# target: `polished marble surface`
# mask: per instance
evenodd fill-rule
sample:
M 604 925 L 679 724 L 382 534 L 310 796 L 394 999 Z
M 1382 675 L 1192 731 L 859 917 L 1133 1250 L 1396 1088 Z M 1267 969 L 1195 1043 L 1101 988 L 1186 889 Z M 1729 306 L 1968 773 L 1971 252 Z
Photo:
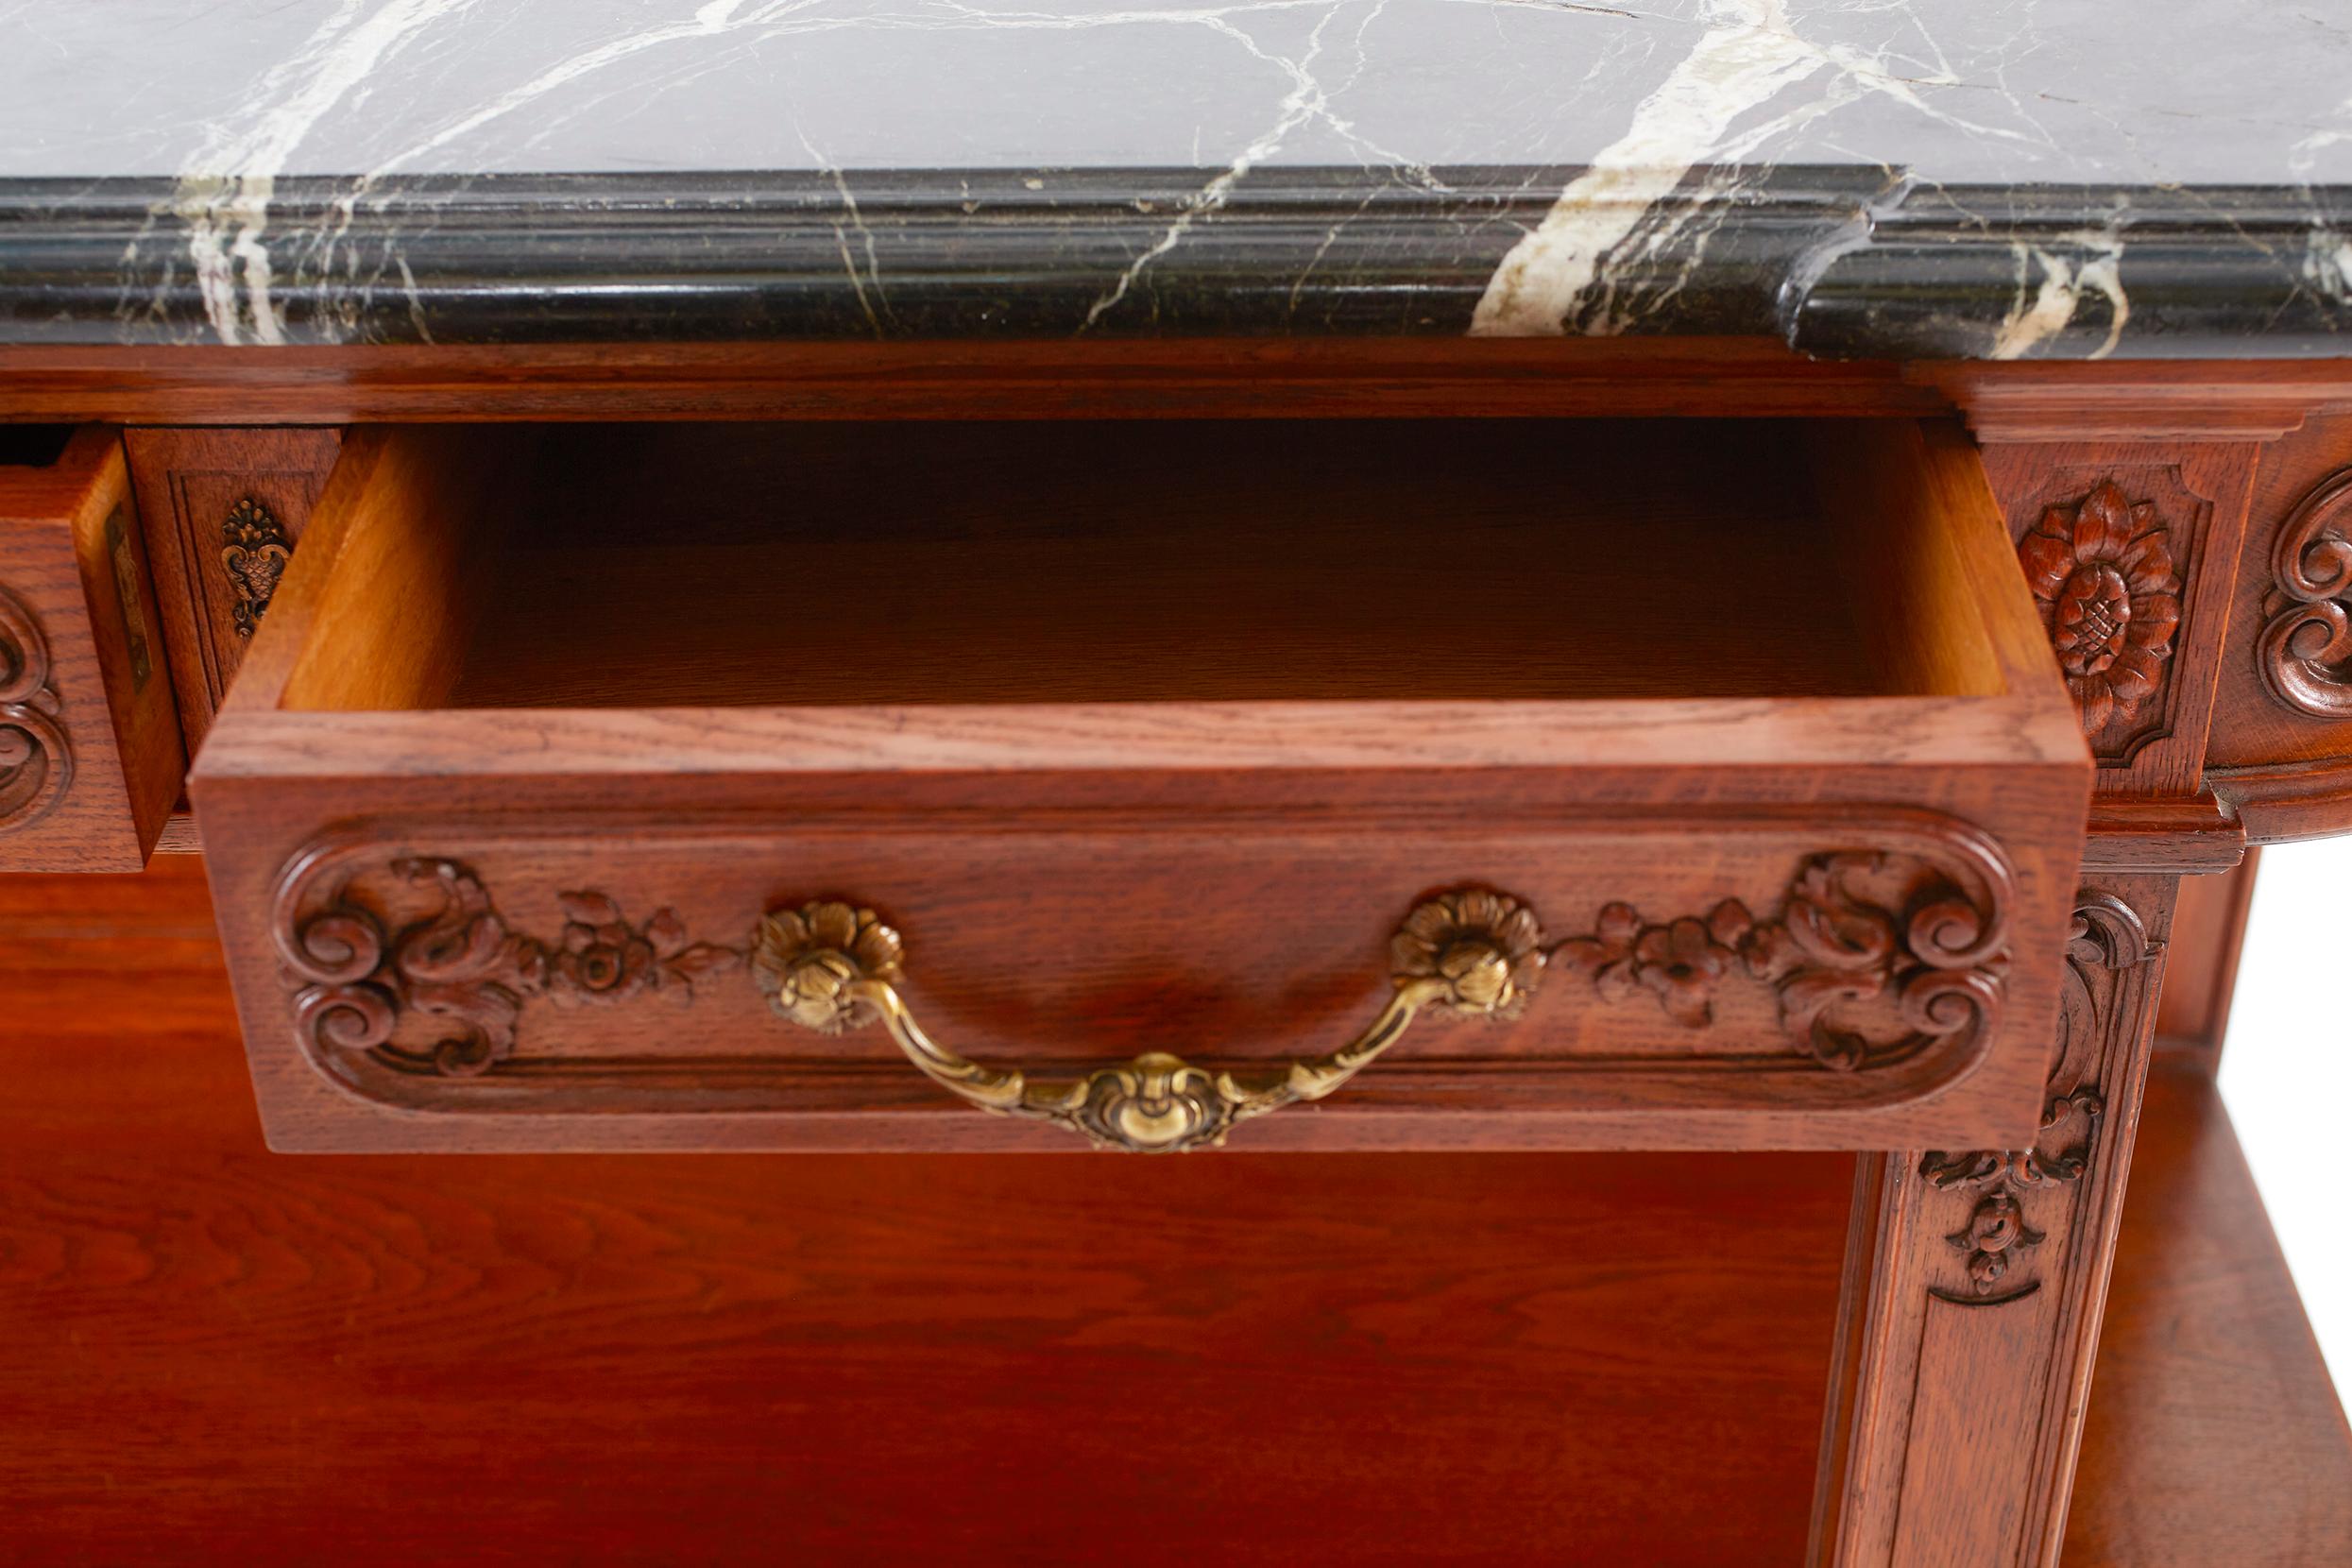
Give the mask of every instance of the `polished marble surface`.
M 2039 356 L 2172 351 L 2326 351 L 2352 324 L 2352 14 L 2340 0 L 1253 0 L 1230 4 L 927 0 L 24 0 L 0 7 L 0 339 L 274 342 L 490 337 L 1113 332 L 1774 332 L 1827 351 Z
M 0 8 L 0 177 L 124 175 L 264 178 L 277 175 L 949 167 L 1588 164 L 1662 171 L 1696 164 L 1886 162 L 1950 182 L 2268 182 L 2352 180 L 2352 12 L 2336 0 L 1043 0 L 1031 5 L 935 0 L 25 0 Z

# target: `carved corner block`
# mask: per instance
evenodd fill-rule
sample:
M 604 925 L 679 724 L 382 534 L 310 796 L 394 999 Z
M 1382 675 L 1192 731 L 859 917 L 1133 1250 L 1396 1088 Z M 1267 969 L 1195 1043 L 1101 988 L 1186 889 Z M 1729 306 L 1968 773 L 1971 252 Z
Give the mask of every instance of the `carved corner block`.
M 2254 442 L 2211 440 L 2165 445 L 2117 440 L 2089 443 L 2041 441 L 1987 444 L 1986 473 L 2008 518 L 2020 564 L 2099 771 L 2097 789 L 2102 801 L 2187 801 L 2201 798 L 2205 750 L 2260 447 Z

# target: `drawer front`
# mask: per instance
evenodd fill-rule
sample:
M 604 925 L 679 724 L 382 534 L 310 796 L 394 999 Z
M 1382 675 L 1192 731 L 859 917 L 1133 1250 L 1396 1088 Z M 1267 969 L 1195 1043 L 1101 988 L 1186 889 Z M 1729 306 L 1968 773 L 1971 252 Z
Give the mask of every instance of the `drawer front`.
M 1721 473 L 1683 489 L 1674 518 L 1745 562 L 1737 582 L 1651 554 L 1623 517 L 1667 537 L 1644 469 L 1586 492 L 1587 518 L 1527 523 L 1508 497 L 1363 496 L 1311 575 L 1258 562 L 1234 529 L 1205 575 L 1185 550 L 1215 530 L 1217 493 L 1105 518 L 1063 468 L 1050 516 L 934 487 L 900 532 L 932 580 L 834 622 L 876 639 L 823 635 L 826 520 L 749 440 L 605 505 L 602 480 L 543 498 L 626 432 L 568 446 L 555 465 L 465 434 L 353 434 L 211 736 L 193 787 L 268 1135 L 281 1149 L 1061 1149 L 2019 1147 L 2041 1116 L 2091 763 L 1975 453 L 1950 435 L 1894 424 L 1820 438 L 1820 515 L 1722 459 L 1723 435 L 1641 434 L 1656 459 Z M 1411 556 L 1423 517 L 1476 517 L 1486 547 L 1518 566 L 1510 640 L 1455 631 L 1429 594 L 1492 603 L 1485 575 L 1433 579 Z M 1055 571 L 1096 591 L 1084 638 L 1050 622 Z M 1701 626 L 1680 616 L 1679 571 L 1722 607 Z M 937 569 L 1005 575 L 963 597 Z M 1523 454 L 1484 429 L 1470 444 L 1497 460 Z M 1610 600 L 1640 592 L 1644 613 L 1611 625 Z M 681 684 L 713 707 L 653 706 Z M 537 529 L 502 547 L 502 518 Z
M 215 856 L 214 873 L 270 1137 L 278 1148 L 1128 1148 L 1592 1147 L 1898 1146 L 1993 1135 L 2036 1110 L 2058 979 L 2053 897 L 2068 892 L 2070 865 L 2031 848 L 2021 855 L 1954 810 L 1787 795 L 1871 793 L 1866 775 L 1833 784 L 1759 767 L 1708 777 L 1586 777 L 1586 806 L 1476 780 L 1166 780 L 1158 791 L 1039 789 L 918 788 L 878 809 L 774 786 L 699 791 L 647 776 L 548 793 L 537 810 L 485 814 L 481 790 L 417 778 L 356 800 L 348 784 L 318 792 L 316 810 L 378 808 L 304 835 L 310 796 L 208 790 L 205 830 L 215 844 L 278 847 Z M 2035 791 L 1967 805 L 2031 843 Z M 614 809 L 656 793 L 673 800 L 658 816 Z M 845 994 L 842 980 L 887 982 L 888 994 Z
M 60 448 L 23 464 L 0 464 L 0 871 L 134 871 L 142 867 L 178 796 L 185 768 L 161 627 L 117 435 L 94 426 L 73 434 Z

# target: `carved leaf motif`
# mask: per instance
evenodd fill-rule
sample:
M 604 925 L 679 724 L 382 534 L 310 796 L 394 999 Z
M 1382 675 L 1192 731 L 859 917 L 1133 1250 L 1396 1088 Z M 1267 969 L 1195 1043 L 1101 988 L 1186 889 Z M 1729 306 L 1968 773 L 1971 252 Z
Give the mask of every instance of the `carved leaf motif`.
M 2153 502 L 2132 502 L 2111 477 L 2071 505 L 2052 505 L 2019 543 L 2020 559 L 2072 694 L 2086 733 L 2095 735 L 2118 720 L 2130 718 L 2159 689 L 2179 619 L 2181 584 L 2170 537 Z

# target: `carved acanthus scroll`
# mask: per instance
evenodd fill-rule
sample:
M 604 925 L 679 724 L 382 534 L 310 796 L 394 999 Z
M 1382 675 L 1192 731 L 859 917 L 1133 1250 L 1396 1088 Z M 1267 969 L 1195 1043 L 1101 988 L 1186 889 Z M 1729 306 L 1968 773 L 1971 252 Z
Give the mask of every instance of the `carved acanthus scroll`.
M 2093 974 L 2127 969 L 2146 961 L 2155 949 L 2137 912 L 2111 895 L 2086 890 L 2079 894 L 2070 930 L 2057 1055 L 2037 1139 L 2031 1147 L 2019 1150 L 1926 1152 L 1918 1171 L 1936 1189 L 1974 1195 L 1963 1222 L 1944 1238 L 1962 1256 L 1968 1293 L 1948 1299 L 2011 1299 L 2034 1289 L 2038 1282 L 2020 1279 L 2028 1255 L 2046 1239 L 2047 1219 L 2037 1229 L 2031 1216 L 2039 1191 L 2077 1184 L 2088 1171 L 2105 1109 L 2105 1099 L 2092 1078 L 2105 1022 Z
M 2265 603 L 2265 623 L 2257 643 L 2258 667 L 2267 689 L 2278 702 L 2302 714 L 2335 719 L 2352 717 L 2352 618 L 2347 615 L 2347 601 L 2352 601 L 2352 467 L 2325 478 L 2290 514 L 2275 542 L 2272 554 L 2273 588 Z
M 345 898 L 279 932 L 281 954 L 300 984 L 293 1002 L 298 1028 L 307 1036 L 340 1049 L 370 1051 L 388 1065 L 460 1078 L 486 1072 L 513 1055 L 519 1016 L 526 1001 L 543 997 L 559 1005 L 613 1003 L 657 992 L 689 1001 L 695 980 L 741 965 L 742 950 L 690 941 L 681 921 L 666 907 L 639 926 L 629 923 L 613 898 L 593 891 L 561 895 L 566 922 L 553 945 L 510 929 L 474 873 L 451 860 L 406 856 L 389 862 L 391 874 L 413 886 L 438 889 L 438 909 L 394 930 L 366 904 Z M 403 1041 L 397 1031 L 405 1014 L 430 1022 L 421 1039 Z
M 52 684 L 48 645 L 29 607 L 4 588 L 0 588 L 0 834 L 21 829 L 44 817 L 64 795 L 73 774 L 73 754 L 60 717 L 60 698 Z
M 1842 1071 L 1915 1053 L 1934 1040 L 1987 1024 L 1998 1007 L 2007 958 L 1997 866 L 1982 864 L 1958 873 L 1914 855 L 1846 850 L 1806 858 L 1770 918 L 1759 922 L 1738 899 L 1721 901 L 1706 914 L 1648 925 L 1628 903 L 1612 903 L 1600 910 L 1594 932 L 1560 943 L 1560 959 L 1588 975 L 1604 999 L 1617 1002 L 1647 991 L 1674 1021 L 1694 1029 L 1710 1025 L 1716 988 L 1745 979 L 1771 986 L 1789 1042 L 1826 1066 Z

